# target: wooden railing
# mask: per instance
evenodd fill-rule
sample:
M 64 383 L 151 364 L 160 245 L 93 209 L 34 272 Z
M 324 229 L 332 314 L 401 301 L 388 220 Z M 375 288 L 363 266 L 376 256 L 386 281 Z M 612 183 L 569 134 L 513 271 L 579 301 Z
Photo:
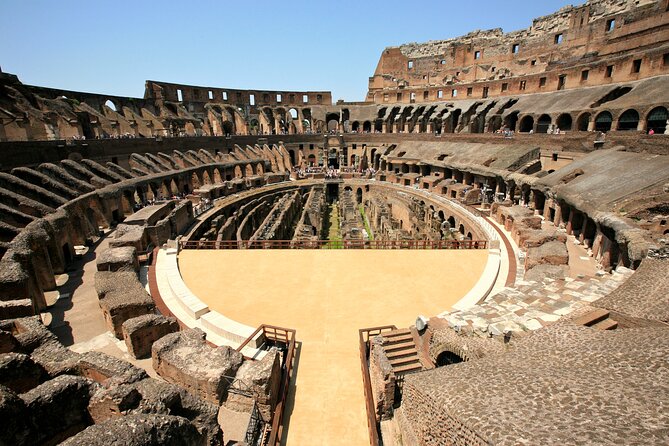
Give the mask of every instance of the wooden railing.
M 365 401 L 369 436 L 371 446 L 379 446 L 379 427 L 376 419 L 371 382 L 369 371 L 369 357 L 370 351 L 369 340 L 373 337 L 387 331 L 397 330 L 396 325 L 388 326 L 376 327 L 359 330 L 359 343 L 361 367 L 363 378 L 363 384 Z
M 262 336 L 267 340 L 285 344 L 286 350 L 283 356 L 282 367 L 282 376 L 279 391 L 279 398 L 272 417 L 269 438 L 267 445 L 274 446 L 280 445 L 280 442 L 283 431 L 283 417 L 293 371 L 293 364 L 296 348 L 296 330 L 263 324 L 256 329 L 237 349 L 240 353 L 244 347 L 262 332 Z
M 219 241 L 207 240 L 180 241 L 180 249 L 262 249 L 383 249 L 441 249 L 445 250 L 456 249 L 488 249 L 488 242 L 484 240 L 377 240 L 370 241 L 360 240 L 242 240 L 225 240 Z

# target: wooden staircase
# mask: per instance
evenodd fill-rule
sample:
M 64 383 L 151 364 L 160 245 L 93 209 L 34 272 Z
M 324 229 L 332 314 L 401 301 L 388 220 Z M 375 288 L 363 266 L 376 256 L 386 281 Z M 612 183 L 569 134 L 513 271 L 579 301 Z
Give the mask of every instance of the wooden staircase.
M 601 330 L 612 330 L 618 328 L 618 322 L 610 318 L 610 312 L 603 309 L 598 309 L 582 316 L 578 318 L 574 319 L 574 323 L 580 325 Z
M 423 370 L 423 365 L 420 359 L 412 333 L 409 329 L 400 329 L 383 333 L 383 347 L 393 369 L 393 372 L 397 375 L 401 375 L 418 371 Z

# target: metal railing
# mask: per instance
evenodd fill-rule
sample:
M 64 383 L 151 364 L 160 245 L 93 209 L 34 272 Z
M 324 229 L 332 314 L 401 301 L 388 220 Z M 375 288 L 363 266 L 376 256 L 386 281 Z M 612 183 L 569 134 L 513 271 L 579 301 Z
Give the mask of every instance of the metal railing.
M 266 341 L 277 343 L 281 343 L 285 345 L 285 350 L 283 354 L 282 369 L 282 376 L 279 391 L 279 397 L 273 413 L 270 427 L 268 427 L 269 433 L 269 439 L 265 444 L 272 446 L 280 445 L 281 436 L 283 431 L 283 417 L 291 379 L 293 371 L 293 364 L 296 348 L 296 330 L 263 324 L 256 329 L 237 349 L 238 353 L 261 332 Z
M 302 249 L 419 249 L 423 250 L 432 249 L 441 249 L 445 250 L 456 249 L 488 249 L 488 242 L 484 240 L 367 240 L 220 240 L 189 240 L 180 242 L 180 249 Z
M 369 358 L 370 350 L 369 341 L 371 338 L 384 332 L 395 330 L 398 328 L 393 325 L 361 329 L 359 331 L 359 343 L 361 367 L 363 378 L 363 384 L 365 401 L 369 436 L 371 446 L 380 446 L 379 424 L 377 423 L 369 370 Z

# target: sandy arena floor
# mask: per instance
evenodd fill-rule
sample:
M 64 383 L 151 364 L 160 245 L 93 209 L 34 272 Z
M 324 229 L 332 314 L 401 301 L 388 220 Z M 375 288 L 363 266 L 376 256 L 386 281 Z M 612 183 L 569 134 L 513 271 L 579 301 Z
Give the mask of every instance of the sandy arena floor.
M 179 254 L 180 270 L 185 282 L 193 293 L 213 309 L 233 319 L 254 327 L 264 323 L 296 329 L 300 348 L 298 353 L 297 376 L 291 399 L 288 403 L 287 445 L 369 445 L 358 346 L 358 329 L 383 325 L 396 325 L 401 328 L 410 326 L 419 314 L 432 316 L 448 309 L 473 287 L 483 270 L 487 259 L 487 250 L 470 251 L 404 250 L 229 250 L 207 251 L 185 250 Z

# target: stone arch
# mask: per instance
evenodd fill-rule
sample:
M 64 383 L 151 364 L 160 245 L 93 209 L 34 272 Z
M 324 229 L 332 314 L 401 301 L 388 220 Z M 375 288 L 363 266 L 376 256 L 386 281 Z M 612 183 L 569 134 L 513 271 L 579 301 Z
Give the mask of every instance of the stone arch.
M 228 120 L 222 122 L 222 129 L 224 134 L 227 135 L 231 135 L 235 133 L 234 124 L 234 123 Z
M 551 117 L 547 114 L 543 114 L 538 118 L 537 123 L 536 133 L 544 133 L 542 134 L 548 133 L 549 128 L 551 127 L 552 121 Z
M 204 170 L 202 172 L 202 183 L 205 184 L 212 184 L 212 182 L 209 174 L 208 171 Z
M 363 132 L 368 133 L 370 133 L 372 125 L 370 121 L 364 121 L 363 126 Z
M 213 179 L 215 184 L 219 184 L 223 182 L 221 174 L 219 169 L 218 168 L 214 168 L 213 171 Z
M 104 106 L 115 112 L 118 112 L 120 109 L 116 103 L 112 100 L 111 99 L 107 99 L 104 104 Z
M 242 178 L 242 176 L 243 176 L 241 167 L 238 165 L 237 164 L 234 168 L 234 177 L 237 178 Z
M 356 193 L 356 200 L 358 205 L 362 204 L 363 198 L 363 193 L 362 188 L 358 187 Z
M 519 111 L 514 111 L 516 112 L 511 113 L 504 118 L 504 126 L 510 130 L 514 131 L 516 130 L 517 122 L 518 124 Z
M 245 167 L 244 177 L 249 177 L 254 176 L 253 164 L 246 164 Z
M 556 121 L 556 126 L 561 130 L 567 131 L 571 131 L 572 130 L 573 120 L 571 115 L 567 113 L 566 113 L 559 115 Z
M 595 121 L 595 130 L 602 132 L 607 132 L 611 130 L 612 124 L 613 119 L 611 113 L 607 111 L 602 111 L 596 116 Z
M 634 109 L 628 109 L 620 115 L 617 126 L 617 130 L 622 131 L 637 130 L 639 125 L 640 117 L 638 112 Z
M 519 128 L 519 132 L 524 133 L 528 133 L 534 129 L 534 118 L 529 115 L 525 115 L 520 121 Z
M 651 129 L 657 134 L 662 134 L 666 133 L 667 129 L 667 122 L 669 119 L 669 113 L 667 108 L 661 106 L 655 108 L 650 111 L 646 117 L 646 129 L 651 130 Z
M 352 125 L 351 126 L 351 131 L 354 132 L 358 132 L 360 128 L 360 124 L 359 121 L 353 121 Z
M 455 216 L 449 216 L 449 217 L 447 220 L 449 224 L 451 229 L 455 229 L 456 227 L 456 221 L 454 217 Z
M 455 364 L 463 362 L 464 360 L 461 356 L 453 352 L 448 350 L 444 350 L 438 354 L 435 361 L 435 365 L 438 367 L 441 367 Z
M 124 190 L 121 195 L 121 209 L 124 215 L 131 215 L 134 211 L 135 202 L 134 198 L 134 194 L 132 190 Z
M 460 224 L 459 227 L 458 232 L 459 230 L 460 234 L 464 235 L 465 233 L 465 228 L 464 224 Z
M 493 115 L 488 121 L 487 127 L 489 132 L 495 132 L 502 128 L 503 123 L 500 115 Z
M 190 181 L 192 190 L 200 188 L 202 184 L 196 172 L 191 173 L 191 177 Z
M 590 121 L 592 117 L 591 113 L 585 112 L 587 113 L 582 113 L 577 119 L 577 130 L 580 131 L 588 131 L 589 127 Z
M 256 171 L 257 175 L 263 175 L 264 173 L 264 168 L 262 163 L 258 163 L 256 167 Z

